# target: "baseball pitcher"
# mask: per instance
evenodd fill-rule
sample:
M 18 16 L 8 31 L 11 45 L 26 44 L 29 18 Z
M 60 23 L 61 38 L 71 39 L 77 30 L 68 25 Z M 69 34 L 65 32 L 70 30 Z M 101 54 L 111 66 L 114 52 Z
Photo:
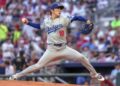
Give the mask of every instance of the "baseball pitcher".
M 36 24 L 31 22 L 26 18 L 22 18 L 22 22 L 25 24 L 29 25 L 37 29 L 45 29 L 45 30 L 47 34 L 47 48 L 45 52 L 38 62 L 35 64 L 31 66 L 30 66 L 24 70 L 19 73 L 17 73 L 13 75 L 8 79 L 13 80 L 14 80 L 18 78 L 26 75 L 27 74 L 32 72 L 49 65 L 50 63 L 54 64 L 53 60 L 54 61 L 57 61 L 63 59 L 65 59 L 80 62 L 84 67 L 88 69 L 92 78 L 95 78 L 99 80 L 100 81 L 104 81 L 104 77 L 100 74 L 96 72 L 96 71 L 90 63 L 86 57 L 77 51 L 73 49 L 66 45 L 67 43 L 66 39 L 67 33 L 67 28 L 69 24 L 73 21 L 81 21 L 86 23 L 86 25 L 85 29 L 81 31 L 83 34 L 87 34 L 91 32 L 91 28 L 88 27 L 93 25 L 92 24 L 91 21 L 84 18 L 80 16 L 67 17 L 61 16 L 61 12 L 64 8 L 64 6 L 59 3 L 54 2 L 50 7 L 49 5 L 50 17 L 45 19 L 44 20 L 41 24 Z

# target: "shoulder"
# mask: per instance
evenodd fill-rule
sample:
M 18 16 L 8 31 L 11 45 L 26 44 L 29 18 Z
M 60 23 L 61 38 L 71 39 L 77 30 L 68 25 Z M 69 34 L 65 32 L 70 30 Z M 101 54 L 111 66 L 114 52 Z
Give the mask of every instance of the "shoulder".
M 47 24 L 49 21 L 50 23 L 50 16 L 45 16 L 42 22 L 42 23 Z
M 42 23 L 46 23 L 48 19 L 49 18 L 45 18 L 40 22 Z
M 69 16 L 61 15 L 60 18 L 67 19 L 71 18 L 71 16 Z
M 74 17 L 70 16 L 61 16 L 61 20 L 62 19 L 65 21 L 72 21 L 70 20 Z

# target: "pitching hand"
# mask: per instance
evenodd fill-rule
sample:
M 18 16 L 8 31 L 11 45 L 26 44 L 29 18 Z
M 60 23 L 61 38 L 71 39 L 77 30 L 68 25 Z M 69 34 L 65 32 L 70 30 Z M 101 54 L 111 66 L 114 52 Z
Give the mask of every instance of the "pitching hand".
M 27 24 L 29 23 L 27 22 L 29 22 L 27 18 L 23 18 L 21 19 L 22 23 Z

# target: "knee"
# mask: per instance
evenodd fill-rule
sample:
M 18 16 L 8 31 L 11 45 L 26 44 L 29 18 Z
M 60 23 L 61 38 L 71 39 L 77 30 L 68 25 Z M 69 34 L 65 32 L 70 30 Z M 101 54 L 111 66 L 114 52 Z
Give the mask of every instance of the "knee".
M 79 57 L 79 59 L 81 62 L 88 61 L 88 58 L 86 56 L 82 55 Z
M 37 63 L 35 64 L 34 65 L 35 68 L 40 68 L 44 67 L 44 65 L 39 63 Z

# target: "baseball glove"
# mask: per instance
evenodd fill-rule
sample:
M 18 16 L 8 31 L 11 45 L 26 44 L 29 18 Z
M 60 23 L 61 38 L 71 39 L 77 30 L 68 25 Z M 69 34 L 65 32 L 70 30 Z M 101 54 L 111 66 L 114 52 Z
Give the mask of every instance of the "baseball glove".
M 94 27 L 93 23 L 89 24 L 84 24 L 84 27 L 80 29 L 80 32 L 83 34 L 87 34 L 91 33 Z

